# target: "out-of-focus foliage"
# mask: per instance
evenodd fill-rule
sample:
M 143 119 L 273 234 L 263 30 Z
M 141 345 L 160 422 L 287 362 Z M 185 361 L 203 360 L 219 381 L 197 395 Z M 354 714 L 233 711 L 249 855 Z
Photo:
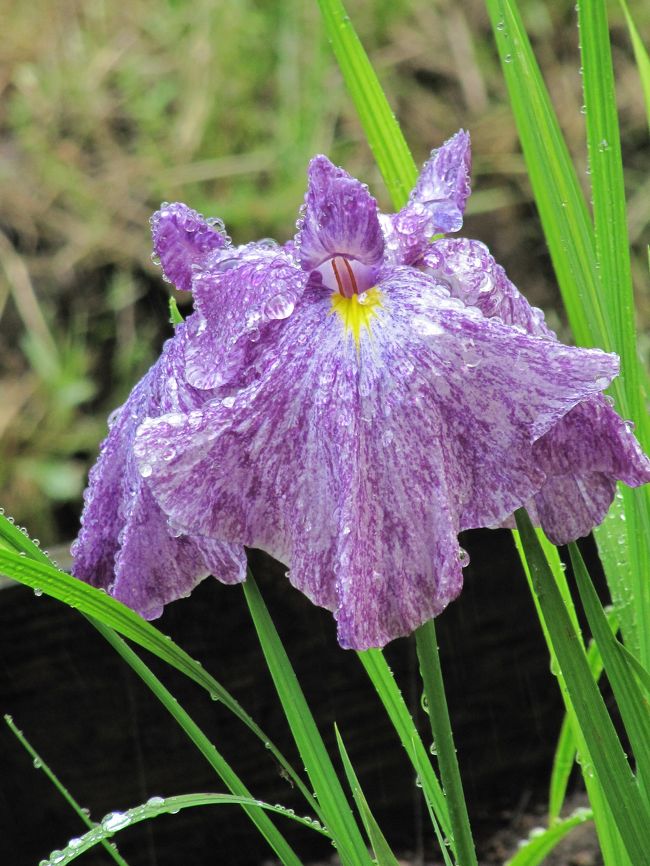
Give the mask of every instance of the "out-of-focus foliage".
M 162 200 L 183 199 L 204 213 L 222 217 L 237 243 L 266 235 L 284 239 L 291 233 L 304 188 L 307 159 L 322 150 L 379 189 L 380 181 L 322 35 L 317 5 L 293 0 L 222 2 L 211 0 L 111 3 L 104 0 L 0 1 L 3 36 L 0 51 L 0 485 L 6 508 L 48 543 L 73 534 L 88 465 L 105 430 L 107 413 L 119 403 L 159 350 L 167 318 L 166 290 L 149 258 L 148 217 Z M 556 296 L 482 0 L 400 0 L 349 0 L 350 11 L 417 158 L 462 125 L 471 129 L 475 155 L 474 186 L 467 232 L 488 242 L 520 287 L 548 312 L 552 325 L 563 327 L 553 308 Z M 615 7 L 613 27 L 632 242 L 639 246 L 634 262 L 641 324 L 650 320 L 643 234 L 650 220 L 646 119 L 641 90 L 624 20 Z M 578 164 L 586 166 L 574 2 L 544 4 L 531 0 L 522 7 L 564 128 Z M 630 6 L 642 37 L 649 33 L 650 7 L 637 3 Z

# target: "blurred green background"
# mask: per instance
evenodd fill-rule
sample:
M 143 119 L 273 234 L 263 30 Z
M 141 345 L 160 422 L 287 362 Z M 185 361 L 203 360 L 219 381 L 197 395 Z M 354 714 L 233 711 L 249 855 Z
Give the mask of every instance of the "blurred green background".
M 206 214 L 221 216 L 236 243 L 268 235 L 282 241 L 291 235 L 304 191 L 306 162 L 314 153 L 324 152 L 370 185 L 384 207 L 389 203 L 321 30 L 316 3 L 293 0 L 192 0 L 133 0 L 128 5 L 100 0 L 34 0 L 30 3 L 0 0 L 3 35 L 0 45 L 0 492 L 5 509 L 50 547 L 69 542 L 75 534 L 87 470 L 106 431 L 106 417 L 155 358 L 169 329 L 167 322 L 167 286 L 150 260 L 149 216 L 162 200 L 182 200 Z M 485 11 L 480 0 L 349 0 L 348 7 L 418 161 L 461 126 L 470 129 L 474 148 L 473 194 L 464 233 L 484 240 L 528 298 L 545 309 L 552 325 L 568 338 L 517 141 Z M 612 24 L 640 325 L 647 355 L 650 313 L 646 248 L 650 208 L 648 125 L 628 37 L 618 5 L 611 4 Z M 524 15 L 582 178 L 588 183 L 574 2 L 523 0 Z M 650 4 L 637 2 L 630 7 L 643 37 L 650 31 Z

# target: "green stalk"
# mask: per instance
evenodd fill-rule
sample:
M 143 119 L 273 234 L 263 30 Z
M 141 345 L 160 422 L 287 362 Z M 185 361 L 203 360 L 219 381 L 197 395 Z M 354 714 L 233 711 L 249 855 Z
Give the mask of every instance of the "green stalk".
M 56 789 L 71 807 L 88 829 L 92 830 L 95 824 L 65 786 L 58 778 L 41 756 L 29 742 L 21 730 L 17 728 L 11 716 L 5 713 L 4 719 L 10 730 L 32 758 L 35 766 L 41 769 Z M 116 846 L 103 838 L 100 842 L 108 854 L 118 866 L 129 866 L 121 855 Z
M 632 772 L 600 693 L 591 673 L 582 642 L 569 613 L 527 513 L 522 508 L 516 512 L 517 526 L 522 537 L 534 591 L 546 625 L 551 645 L 564 679 L 569 697 L 592 762 L 591 770 L 598 782 L 631 860 L 635 864 L 642 864 L 650 847 L 650 812 L 640 793 L 638 782 Z
M 453 842 L 458 862 L 464 866 L 477 866 L 477 859 L 465 801 L 444 688 L 434 622 L 431 620 L 418 628 L 415 633 L 418 657 L 431 726 L 444 790 L 447 800 L 450 821 L 453 833 Z
M 249 570 L 243 586 L 244 593 L 266 662 L 299 752 L 314 789 L 321 813 L 335 843 L 344 866 L 372 866 L 372 862 L 361 833 L 336 773 L 289 659 L 252 574 Z
M 122 657 L 155 695 L 206 759 L 234 796 L 243 798 L 242 807 L 257 828 L 285 866 L 302 866 L 301 862 L 289 844 L 264 811 L 263 807 L 249 804 L 254 798 L 237 774 L 176 699 L 132 649 L 115 633 L 100 622 L 93 620 L 93 625 L 108 642 Z

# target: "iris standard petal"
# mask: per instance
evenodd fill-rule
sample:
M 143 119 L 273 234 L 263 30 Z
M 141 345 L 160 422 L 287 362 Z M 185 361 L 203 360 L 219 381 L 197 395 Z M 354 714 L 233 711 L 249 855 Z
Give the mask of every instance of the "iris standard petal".
M 408 264 L 423 252 L 434 234 L 456 232 L 462 227 L 465 205 L 470 193 L 471 147 L 469 134 L 462 129 L 433 152 L 424 165 L 406 206 L 396 214 L 383 220 L 388 246 L 392 262 Z
M 586 535 L 603 520 L 613 499 L 618 479 L 633 487 L 650 482 L 650 460 L 645 456 L 628 423 L 622 420 L 606 397 L 599 395 L 586 399 L 565 416 L 535 444 L 534 457 L 547 476 L 547 480 L 528 507 L 552 542 L 563 544 Z M 526 331 L 556 341 L 556 336 L 546 324 L 542 310 L 531 306 L 509 279 L 481 242 L 465 239 L 442 239 L 432 244 L 420 260 L 421 266 L 463 302 L 476 307 L 487 317 L 495 316 Z
M 369 267 L 379 266 L 383 258 L 384 244 L 383 234 L 379 223 L 377 203 L 368 191 L 367 187 L 340 168 L 335 167 L 325 156 L 320 155 L 311 160 L 308 173 L 308 186 L 303 214 L 298 224 L 299 231 L 296 237 L 296 245 L 302 266 L 307 271 L 314 270 L 325 261 L 336 256 L 345 256 Z
M 185 374 L 189 383 L 196 388 L 209 389 L 222 387 L 236 378 L 241 385 L 241 378 L 252 366 L 251 350 L 264 336 L 269 325 L 290 316 L 298 299 L 302 295 L 309 275 L 299 267 L 292 253 L 271 242 L 250 244 L 225 251 L 194 271 L 192 288 L 196 311 L 188 325 L 189 337 L 185 351 Z
M 154 254 L 160 261 L 165 279 L 175 285 L 178 289 L 187 291 L 191 289 L 193 267 L 205 261 L 211 252 L 229 246 L 230 240 L 223 230 L 223 223 L 216 219 L 207 220 L 200 214 L 181 203 L 164 203 L 151 219 Z
M 464 238 L 442 238 L 430 244 L 416 264 L 421 267 L 441 284 L 447 287 L 452 295 L 468 305 L 475 306 L 488 318 L 498 316 L 506 323 L 522 327 L 527 333 L 556 339 L 556 335 L 546 324 L 542 310 L 531 305 L 508 278 L 502 266 L 498 265 L 483 242 Z
M 162 356 L 133 390 L 125 404 L 113 414 L 108 436 L 101 446 L 99 459 L 90 474 L 80 532 L 72 548 L 74 576 L 104 589 L 148 618 L 159 616 L 165 603 L 189 594 L 195 585 L 211 572 L 225 583 L 243 580 L 245 575 L 245 558 L 242 548 L 207 539 L 192 538 L 174 533 L 146 487 L 146 473 L 138 470 L 132 453 L 136 430 L 145 417 L 175 412 L 177 417 L 201 404 L 206 397 L 185 385 L 182 376 L 184 328 L 181 324 L 174 338 L 166 343 Z M 171 452 L 165 452 L 162 460 L 169 459 Z
M 545 477 L 532 458 L 532 444 L 578 401 L 606 386 L 617 370 L 617 359 L 598 351 L 574 349 L 524 334 L 463 305 L 423 273 L 399 267 L 376 288 L 371 307 L 356 330 L 350 326 L 351 315 L 341 315 L 341 304 L 367 306 L 368 299 L 331 300 L 318 286 L 309 286 L 289 319 L 277 331 L 272 361 L 258 380 L 228 401 L 212 400 L 180 423 L 166 416 L 141 426 L 134 451 L 142 469 L 146 467 L 155 499 L 183 531 L 264 548 L 289 565 L 291 581 L 317 603 L 335 611 L 341 645 L 359 649 L 383 645 L 439 612 L 461 590 L 463 557 L 456 536 L 461 529 L 497 523 L 532 496 Z M 165 450 L 173 449 L 177 456 L 166 462 Z

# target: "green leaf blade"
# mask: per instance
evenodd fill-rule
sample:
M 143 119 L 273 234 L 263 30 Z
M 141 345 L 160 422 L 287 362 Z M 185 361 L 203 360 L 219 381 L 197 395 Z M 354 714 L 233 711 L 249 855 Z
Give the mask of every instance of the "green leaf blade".
M 525 511 L 519 510 L 516 514 L 517 523 L 524 547 L 535 590 L 564 681 L 592 762 L 593 772 L 610 809 L 632 862 L 642 862 L 650 845 L 650 814 L 647 804 L 641 796 L 637 782 L 630 768 L 600 693 L 593 679 L 586 657 L 529 518 Z
M 357 35 L 341 0 L 318 0 L 328 36 L 361 122 L 369 144 L 395 207 L 400 208 L 405 204 L 417 177 L 417 169 L 407 144 L 382 89 L 375 72 Z

